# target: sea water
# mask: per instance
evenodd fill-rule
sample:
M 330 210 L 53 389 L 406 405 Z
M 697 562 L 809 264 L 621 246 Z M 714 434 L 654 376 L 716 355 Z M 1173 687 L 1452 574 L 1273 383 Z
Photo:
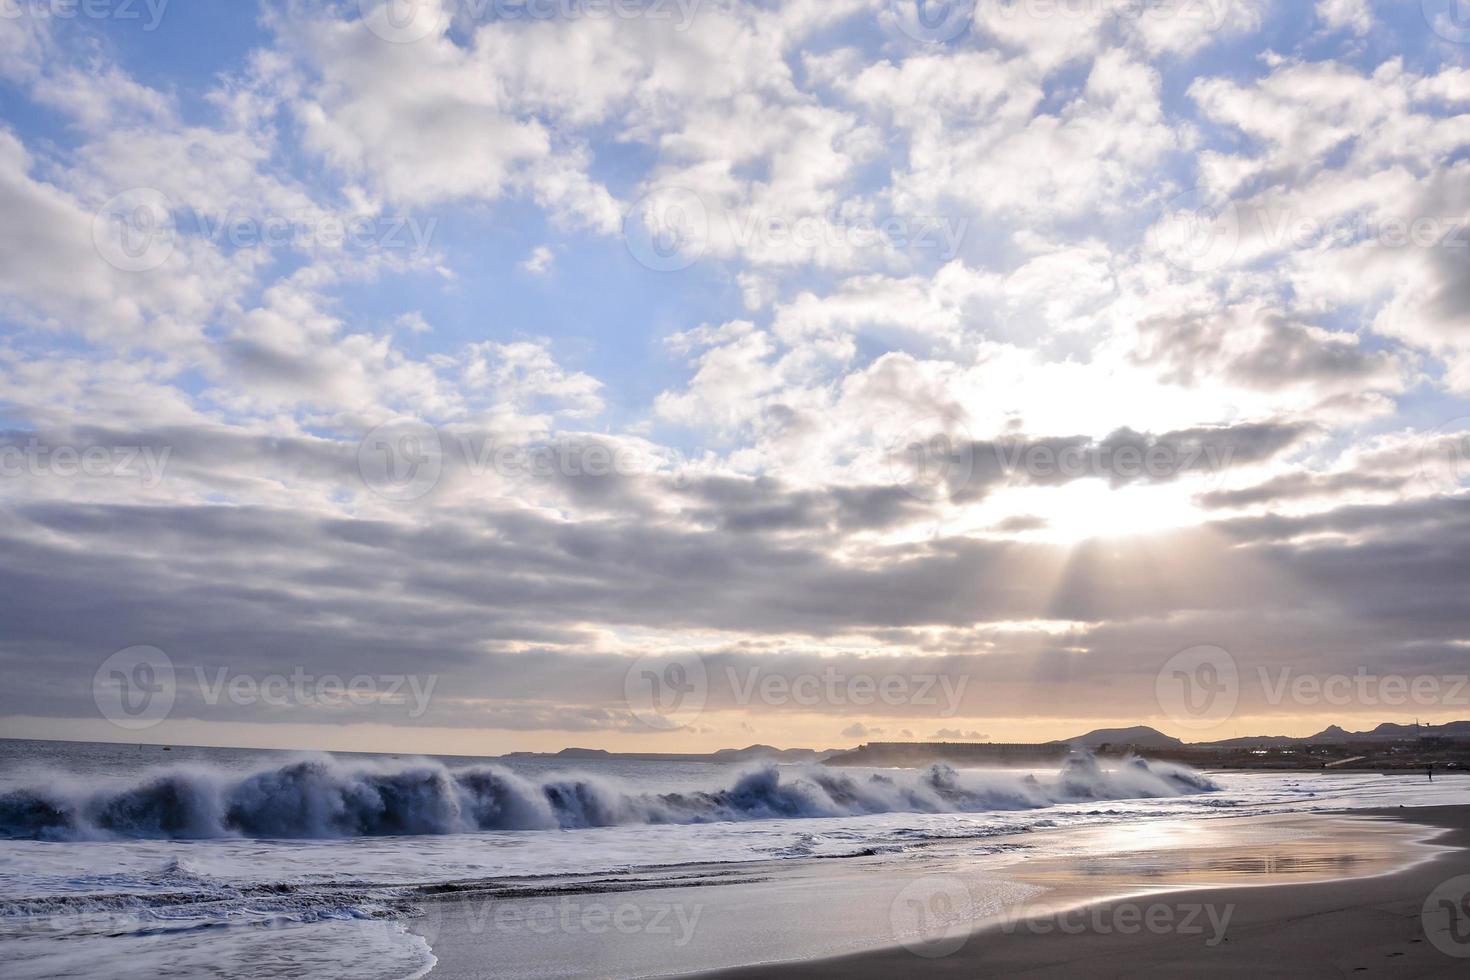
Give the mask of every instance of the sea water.
M 1104 764 L 1080 755 L 1051 770 L 975 770 L 937 766 L 912 770 L 609 760 L 480 759 L 298 753 L 0 740 L 0 938 L 9 976 L 417 977 L 434 965 L 431 944 L 411 928 L 426 894 L 471 885 L 524 893 L 551 879 L 634 873 L 652 883 L 692 866 L 786 862 L 903 852 L 945 841 L 985 840 L 1032 830 L 1326 809 L 1463 801 L 1460 781 L 1358 774 L 1199 773 L 1177 765 L 1135 759 Z

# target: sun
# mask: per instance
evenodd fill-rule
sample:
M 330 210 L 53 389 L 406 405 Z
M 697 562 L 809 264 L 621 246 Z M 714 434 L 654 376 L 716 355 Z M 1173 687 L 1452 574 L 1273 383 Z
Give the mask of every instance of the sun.
M 1078 481 L 1038 494 L 1033 510 L 1047 522 L 1038 535 L 1052 540 L 1074 543 L 1090 539 L 1145 535 L 1201 523 L 1205 517 L 1192 501 L 1188 491 L 1178 484 L 1112 487 L 1102 480 L 1091 479 Z

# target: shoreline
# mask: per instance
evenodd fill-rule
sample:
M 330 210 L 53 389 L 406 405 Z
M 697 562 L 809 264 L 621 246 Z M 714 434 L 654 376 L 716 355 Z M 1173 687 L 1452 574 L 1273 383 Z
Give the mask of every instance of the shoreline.
M 1153 914 L 1174 917 L 1180 929 L 1201 923 L 1227 940 L 1238 926 L 1233 910 L 1211 908 L 1203 892 L 1244 886 L 1261 892 L 1316 883 L 1339 888 L 1344 880 L 1391 877 L 1449 854 L 1422 822 L 1383 819 L 1382 811 L 1351 810 L 1087 825 L 939 842 L 920 849 L 828 860 L 758 861 L 713 880 L 668 881 L 628 874 L 597 893 L 552 886 L 536 895 L 489 893 L 446 895 L 425 904 L 426 916 L 404 924 L 429 941 L 437 961 L 428 976 L 437 980 L 481 980 L 488 977 L 538 978 L 591 973 L 612 976 L 826 976 L 835 970 L 867 976 L 949 971 L 970 976 L 1017 973 L 1017 963 L 1002 970 L 974 960 L 992 932 L 1030 933 L 1027 916 L 1057 917 L 1076 909 L 1124 905 L 1152 895 Z
M 1364 817 L 1431 830 L 1424 840 L 1435 850 L 1404 868 L 1324 881 L 1218 885 L 1175 884 L 1099 901 L 1069 903 L 961 930 L 935 929 L 930 945 L 893 946 L 835 957 L 760 964 L 693 975 L 724 980 L 845 976 L 859 980 L 921 973 L 927 976 L 1024 976 L 1028 978 L 1190 976 L 1451 978 L 1470 975 L 1470 806 L 1466 805 L 1324 812 L 1320 815 Z

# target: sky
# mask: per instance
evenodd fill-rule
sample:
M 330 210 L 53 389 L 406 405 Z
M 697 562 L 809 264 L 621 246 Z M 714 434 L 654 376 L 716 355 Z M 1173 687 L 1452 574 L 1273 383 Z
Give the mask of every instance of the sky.
M 1191 741 L 1470 716 L 1470 7 L 1459 0 L 793 0 L 783 3 L 722 0 L 0 0 L 0 726 L 7 736 L 476 754 L 586 746 L 629 751 L 697 751 L 754 743 L 827 748 L 876 739 L 1046 741 L 1103 726 L 1149 724 Z

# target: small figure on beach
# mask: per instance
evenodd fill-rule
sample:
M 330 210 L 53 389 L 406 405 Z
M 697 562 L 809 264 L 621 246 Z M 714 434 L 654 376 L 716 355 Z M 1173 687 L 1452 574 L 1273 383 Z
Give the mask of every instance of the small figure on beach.
M 1426 767 L 1426 771 L 1429 781 L 1432 782 L 1433 780 L 1433 768 L 1432 763 Z

